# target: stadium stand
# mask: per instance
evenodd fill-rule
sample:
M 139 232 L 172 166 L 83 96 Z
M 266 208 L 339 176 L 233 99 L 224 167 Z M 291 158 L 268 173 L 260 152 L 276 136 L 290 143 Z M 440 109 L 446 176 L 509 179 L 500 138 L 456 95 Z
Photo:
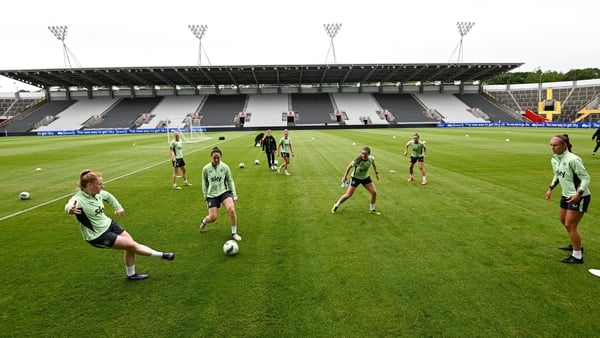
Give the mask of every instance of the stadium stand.
M 209 95 L 206 99 L 200 110 L 201 119 L 200 122 L 203 127 L 210 127 L 214 126 L 223 127 L 234 127 L 233 119 L 236 114 L 244 110 L 244 106 L 247 98 L 243 93 L 242 95 Z
M 578 112 L 592 103 L 594 99 L 600 95 L 600 83 L 596 80 L 581 80 L 583 81 L 555 82 L 536 84 L 500 85 L 485 86 L 485 93 L 513 110 L 522 114 L 528 109 L 546 118 L 552 117 L 552 121 L 566 122 L 567 121 L 573 121 L 578 118 Z M 540 112 L 538 103 L 546 98 L 547 92 L 550 88 L 552 92 L 552 99 L 561 102 L 561 111 L 559 115 L 551 116 L 547 116 L 544 112 Z M 600 121 L 600 114 L 591 114 L 582 121 Z
M 486 99 L 480 94 L 454 94 L 458 99 L 462 101 L 470 107 L 472 112 L 476 109 L 482 112 L 487 116 L 489 121 L 494 122 L 500 122 L 498 121 L 509 122 L 522 121 L 519 115 L 515 116 L 510 113 L 503 110 L 497 105 Z
M 129 128 L 133 126 L 133 122 L 142 114 L 148 114 L 158 103 L 163 97 L 151 97 L 149 98 L 125 98 L 121 100 L 103 115 L 100 116 L 101 118 L 99 122 L 90 127 L 98 129 L 109 128 Z
M 19 114 L 13 118 L 5 125 L 0 129 L 4 132 L 12 132 L 19 133 L 28 132 L 35 128 L 36 130 L 38 124 L 49 122 L 53 119 L 55 115 L 62 111 L 74 103 L 76 101 L 51 101 L 40 104 L 42 105 L 33 107 Z
M 298 113 L 299 118 L 295 123 L 299 125 L 322 125 L 332 123 L 336 123 L 333 113 L 334 108 L 329 94 L 299 94 L 295 93 L 291 94 L 292 104 L 292 110 Z
M 418 122 L 430 122 L 434 120 L 433 117 L 428 116 L 426 112 L 427 108 L 422 106 L 412 95 L 407 93 L 401 94 L 385 94 L 375 93 L 373 95 L 381 107 L 383 109 L 387 110 L 392 114 L 395 121 L 399 121 L 407 123 Z
M 477 116 L 472 113 L 470 107 L 451 94 L 429 93 L 415 93 L 415 97 L 429 109 L 434 109 L 442 115 L 445 122 L 486 122 L 486 120 L 482 117 Z
M 91 100 L 87 99 L 79 100 L 62 111 L 55 115 L 55 119 L 49 124 L 38 127 L 36 131 L 53 131 L 76 130 L 83 128 L 83 124 L 92 117 L 101 116 L 111 107 L 118 102 L 119 99 L 101 98 Z
M 383 120 L 378 116 L 377 111 L 381 111 L 381 108 L 371 94 L 339 93 L 333 93 L 332 96 L 338 110 L 345 112 L 347 119 L 345 122 L 346 125 L 357 125 L 380 124 L 388 124 L 387 121 Z
M 287 126 L 287 120 L 283 119 L 282 114 L 286 114 L 290 110 L 289 95 L 285 94 L 261 94 L 259 95 L 248 95 L 248 101 L 245 111 L 247 115 L 250 115 L 250 119 L 246 121 L 245 126 Z
M 15 115 L 33 105 L 38 99 L 34 98 L 15 98 L 13 95 L 12 97 L 0 98 L 0 116 L 6 118 L 15 116 Z
M 159 128 L 163 127 L 168 119 L 177 116 L 184 117 L 199 111 L 200 107 L 205 99 L 206 95 L 195 95 L 193 96 L 165 96 L 161 102 L 149 113 L 150 118 L 137 128 L 140 129 L 144 129 Z M 176 128 L 182 127 L 181 125 L 177 125 Z

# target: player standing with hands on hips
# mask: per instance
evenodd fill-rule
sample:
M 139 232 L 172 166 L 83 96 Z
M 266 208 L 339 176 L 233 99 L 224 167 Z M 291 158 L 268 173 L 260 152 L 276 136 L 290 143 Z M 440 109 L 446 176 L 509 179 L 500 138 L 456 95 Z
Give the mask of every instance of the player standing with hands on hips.
M 179 132 L 174 132 L 174 140 L 170 142 L 169 151 L 173 167 L 172 180 L 173 189 L 181 189 L 181 187 L 177 186 L 176 180 L 178 175 L 178 169 L 181 168 L 182 174 L 184 181 L 184 186 L 188 186 L 192 185 L 188 182 L 187 175 L 187 170 L 182 151 L 183 147 Z
M 417 163 L 422 175 L 422 185 L 427 185 L 426 173 L 424 167 L 424 159 L 427 154 L 426 146 L 424 142 L 420 141 L 420 137 L 418 133 L 415 133 L 412 140 L 408 141 L 405 147 L 404 156 L 407 156 L 409 149 L 411 150 L 410 160 L 409 167 L 409 177 L 407 181 L 414 181 L 414 177 L 413 172 L 415 163 Z
M 124 216 L 124 210 L 118 200 L 108 191 L 103 190 L 103 180 L 101 174 L 90 170 L 85 170 L 80 173 L 79 182 L 80 191 L 70 198 L 64 208 L 67 213 L 75 216 L 80 225 L 80 230 L 83 237 L 89 244 L 98 248 L 124 249 L 124 259 L 126 267 L 127 280 L 142 280 L 148 278 L 147 274 L 136 273 L 135 266 L 136 255 L 157 257 L 172 261 L 174 257 L 174 253 L 162 253 L 136 242 L 131 235 L 105 214 L 103 201 L 108 202 L 114 208 L 116 216 Z
M 341 204 L 352 196 L 358 186 L 362 184 L 370 193 L 370 213 L 373 214 L 380 215 L 381 213 L 377 211 L 375 207 L 377 195 L 377 190 L 369 175 L 369 168 L 372 166 L 375 171 L 376 178 L 379 180 L 379 176 L 375 162 L 375 158 L 370 155 L 371 152 L 369 147 L 366 146 L 361 149 L 361 154 L 347 166 L 342 178 L 342 182 L 347 182 L 348 175 L 353 168 L 350 184 L 345 192 L 334 205 L 330 212 L 334 213 L 337 211 Z
M 228 165 L 221 161 L 222 152 L 218 147 L 214 147 L 211 152 L 211 162 L 206 165 L 202 171 L 202 191 L 207 204 L 208 211 L 208 215 L 201 220 L 199 232 L 205 232 L 208 223 L 216 222 L 218 215 L 218 210 L 222 203 L 227 210 L 229 215 L 231 227 L 231 235 L 234 240 L 239 241 L 243 240 L 237 232 L 237 216 L 235 208 L 235 203 L 238 198 L 236 192 L 235 183 L 230 169 Z
M 559 249 L 573 252 L 570 256 L 561 260 L 561 262 L 571 264 L 583 264 L 583 247 L 581 244 L 581 236 L 578 230 L 578 225 L 588 208 L 591 198 L 590 192 L 588 188 L 590 181 L 590 177 L 585 168 L 583 162 L 580 157 L 571 152 L 572 145 L 567 134 L 553 136 L 550 141 L 550 146 L 553 152 L 551 163 L 554 175 L 548 189 L 545 194 L 545 199 L 550 200 L 552 192 L 556 185 L 560 184 L 562 192 L 559 207 L 559 212 L 560 220 L 568 233 L 570 240 L 570 244 Z

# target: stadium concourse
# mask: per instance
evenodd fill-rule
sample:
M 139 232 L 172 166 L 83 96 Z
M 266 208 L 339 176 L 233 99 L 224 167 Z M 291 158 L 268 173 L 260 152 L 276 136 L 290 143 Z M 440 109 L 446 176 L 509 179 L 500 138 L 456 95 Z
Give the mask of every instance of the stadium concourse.
M 0 95 L 0 114 L 3 120 L 0 129 L 2 135 L 37 135 L 55 132 L 72 133 L 95 130 L 126 130 L 130 132 L 165 132 L 167 128 L 183 129 L 197 127 L 213 130 L 296 128 L 420 127 L 451 123 L 528 122 L 523 113 L 526 108 L 538 113 L 538 101 L 522 104 L 511 94 L 515 87 L 485 89 L 485 81 L 522 66 L 518 63 L 496 64 L 443 64 L 334 64 L 312 65 L 151 67 L 139 68 L 79 68 L 23 70 L 0 70 L 0 75 L 41 88 L 39 92 L 21 92 Z M 596 91 L 588 89 L 571 109 L 570 114 L 589 102 L 588 96 L 598 95 Z M 542 97 L 542 87 L 526 89 L 534 93 L 522 98 Z

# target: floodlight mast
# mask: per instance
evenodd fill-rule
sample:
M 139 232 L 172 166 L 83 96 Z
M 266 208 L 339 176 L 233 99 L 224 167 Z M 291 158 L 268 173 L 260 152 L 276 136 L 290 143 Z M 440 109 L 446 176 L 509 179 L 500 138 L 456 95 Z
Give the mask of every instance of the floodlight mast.
M 201 66 L 201 60 L 202 52 L 204 51 L 208 64 L 211 65 L 210 61 L 207 54 L 202 45 L 202 39 L 206 33 L 208 26 L 206 25 L 187 25 L 195 37 L 199 40 L 198 61 L 198 66 Z
M 543 72 L 540 66 L 539 66 L 533 69 L 534 74 L 535 73 L 539 73 L 538 92 L 538 102 L 541 102 L 542 100 L 542 86 L 543 88 L 542 82 L 542 78 Z
M 75 56 L 66 45 L 65 41 L 68 28 L 67 26 L 48 26 L 48 28 L 55 37 L 62 42 L 63 48 L 64 59 L 65 67 L 72 68 L 71 59 L 72 58 L 76 66 L 81 67 L 80 63 Z
M 325 61 L 326 64 L 328 59 L 330 52 L 331 51 L 332 51 L 333 57 L 333 63 L 337 63 L 337 61 L 333 39 L 341 28 L 342 24 L 340 23 L 337 23 L 333 24 L 325 24 L 323 25 L 325 30 L 330 38 L 330 43 L 329 47 Z
M 452 58 L 456 52 L 457 48 L 458 50 L 458 57 L 456 61 L 461 64 L 463 60 L 463 39 L 466 34 L 472 29 L 475 23 L 473 22 L 458 22 L 457 21 L 456 26 L 461 37 L 459 42 L 457 46 L 454 50 L 451 56 L 449 61 L 452 62 Z

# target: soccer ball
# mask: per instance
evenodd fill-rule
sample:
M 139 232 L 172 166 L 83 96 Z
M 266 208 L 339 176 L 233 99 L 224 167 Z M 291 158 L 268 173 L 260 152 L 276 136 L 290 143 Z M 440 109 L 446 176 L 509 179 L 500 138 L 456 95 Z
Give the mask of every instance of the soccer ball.
M 244 168 L 245 166 L 246 165 L 242 162 L 239 163 L 239 168 Z
M 227 255 L 232 256 L 238 253 L 239 249 L 239 247 L 236 241 L 234 240 L 229 240 L 223 244 L 223 252 Z
M 23 200 L 27 200 L 31 197 L 30 196 L 29 192 L 21 192 L 19 195 L 20 199 Z
M 259 165 L 260 163 L 260 162 L 257 158 L 254 162 L 255 165 Z

